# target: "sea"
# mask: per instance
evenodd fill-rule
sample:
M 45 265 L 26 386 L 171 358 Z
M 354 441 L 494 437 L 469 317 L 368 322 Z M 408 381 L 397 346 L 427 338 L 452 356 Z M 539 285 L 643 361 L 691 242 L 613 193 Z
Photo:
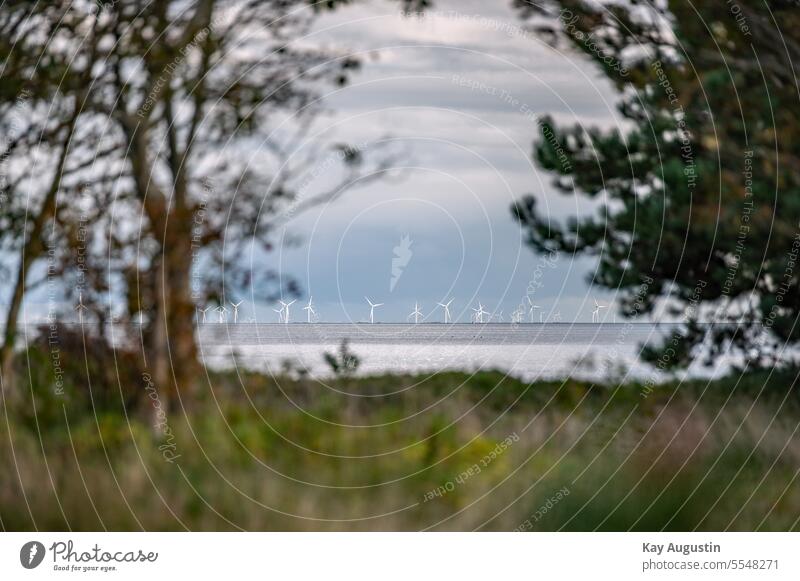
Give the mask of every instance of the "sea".
M 389 373 L 431 373 L 444 370 L 472 371 L 495 370 L 529 381 L 570 377 L 598 380 L 634 379 L 658 381 L 669 379 L 665 372 L 642 362 L 640 355 L 643 346 L 660 344 L 673 339 L 679 325 L 627 322 L 622 323 L 426 324 L 255 324 L 204 324 L 199 326 L 198 339 L 201 356 L 206 365 L 216 368 L 238 367 L 275 374 L 289 371 L 320 377 L 330 376 L 333 371 L 325 359 L 325 353 L 337 354 L 345 341 L 348 351 L 359 359 L 357 374 L 366 375 Z M 711 369 L 695 364 L 681 375 L 711 378 L 725 374 L 730 368 L 730 362 L 719 359 Z

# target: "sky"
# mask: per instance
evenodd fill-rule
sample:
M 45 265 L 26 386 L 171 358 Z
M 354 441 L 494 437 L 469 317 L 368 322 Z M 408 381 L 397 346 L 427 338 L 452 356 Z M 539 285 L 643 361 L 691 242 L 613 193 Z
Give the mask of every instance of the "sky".
M 441 321 L 443 313 L 436 303 L 453 300 L 453 319 L 467 323 L 478 304 L 507 320 L 529 294 L 545 320 L 591 321 L 594 298 L 610 306 L 602 314 L 612 321 L 614 294 L 587 284 L 595 264 L 591 259 L 560 256 L 554 261 L 537 255 L 523 243 L 523 232 L 511 216 L 511 203 L 528 193 L 538 197 L 539 208 L 555 220 L 597 210 L 597 203 L 555 192 L 548 173 L 538 170 L 531 156 L 539 116 L 548 115 L 563 123 L 610 127 L 620 124 L 614 89 L 582 54 L 557 50 L 523 28 L 508 0 L 441 0 L 422 18 L 401 15 L 396 1 L 370 0 L 320 16 L 309 34 L 298 42 L 358 57 L 363 66 L 345 86 L 332 89 L 323 98 L 324 112 L 309 135 L 308 148 L 323 143 L 366 144 L 364 155 L 373 156 L 375 143 L 390 144 L 393 150 L 403 152 L 400 165 L 385 178 L 351 190 L 335 202 L 292 217 L 284 226 L 283 241 L 272 254 L 255 258 L 259 267 L 275 269 L 284 280 L 296 279 L 303 293 L 293 311 L 295 321 L 305 315 L 299 308 L 312 294 L 321 322 L 362 322 L 370 317 L 366 297 L 384 305 L 376 310 L 376 322 L 405 322 L 417 302 L 428 321 Z M 260 304 L 245 293 L 239 320 L 277 321 L 272 305 Z M 309 192 L 329 186 L 335 173 L 324 156 L 308 171 L 320 177 L 307 185 Z M 48 314 L 42 289 L 26 300 L 25 319 L 31 323 Z
M 363 68 L 348 85 L 325 96 L 328 112 L 317 133 L 320 138 L 360 145 L 387 139 L 406 152 L 403 171 L 348 193 L 333 204 L 302 215 L 287 224 L 287 236 L 302 243 L 282 246 L 269 260 L 283 276 L 297 278 L 307 299 L 312 294 L 322 321 L 365 321 L 370 313 L 365 297 L 385 304 L 375 312 L 377 321 L 403 322 L 418 300 L 429 320 L 441 320 L 443 313 L 435 304 L 454 298 L 453 314 L 465 322 L 478 303 L 507 319 L 531 288 L 545 320 L 559 312 L 563 321 L 590 321 L 594 298 L 611 305 L 614 295 L 586 284 L 595 263 L 562 255 L 554 263 L 533 253 L 525 244 L 510 211 L 511 203 L 526 193 L 536 195 L 542 208 L 555 220 L 597 209 L 584 200 L 555 193 L 548 173 L 539 171 L 531 158 L 537 116 L 551 115 L 561 122 L 608 127 L 619 123 L 614 89 L 584 57 L 574 52 L 559 52 L 523 29 L 508 1 L 444 0 L 423 18 L 403 17 L 392 1 L 363 2 L 320 18 L 306 42 L 346 51 L 362 58 Z

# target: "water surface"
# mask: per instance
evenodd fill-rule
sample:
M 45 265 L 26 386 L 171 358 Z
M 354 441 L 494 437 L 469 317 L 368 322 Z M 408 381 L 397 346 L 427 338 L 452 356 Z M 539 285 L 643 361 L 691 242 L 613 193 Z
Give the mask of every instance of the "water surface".
M 216 367 L 242 366 L 269 372 L 278 372 L 287 362 L 315 376 L 329 376 L 330 370 L 322 357 L 325 352 L 336 352 L 343 340 L 347 340 L 351 351 L 361 359 L 359 374 L 426 372 L 449 369 L 466 370 L 497 369 L 528 380 L 571 376 L 597 378 L 625 375 L 641 378 L 662 377 L 638 359 L 642 345 L 661 342 L 677 329 L 677 324 L 624 323 L 463 324 L 206 324 L 199 327 L 199 340 L 202 356 L 206 364 Z M 715 375 L 723 372 L 721 367 L 717 370 L 693 369 L 695 375 Z

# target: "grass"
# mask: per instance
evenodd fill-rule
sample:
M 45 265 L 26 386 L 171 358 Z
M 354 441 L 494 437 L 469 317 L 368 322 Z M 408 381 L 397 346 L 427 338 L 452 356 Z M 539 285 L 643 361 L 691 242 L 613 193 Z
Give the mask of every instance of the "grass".
M 322 383 L 302 377 L 269 377 L 252 373 L 212 372 L 197 383 L 199 394 L 184 411 L 171 410 L 163 419 L 169 433 L 153 429 L 140 375 L 130 370 L 110 373 L 102 359 L 64 358 L 64 395 L 55 395 L 47 352 L 33 345 L 24 358 L 25 400 L 4 409 L 0 439 L 0 521 L 4 530 L 553 530 L 786 530 L 798 528 L 800 450 L 796 430 L 800 416 L 793 374 L 751 375 L 736 380 L 661 385 L 647 396 L 639 384 L 599 385 L 572 380 L 527 384 L 496 372 L 342 378 Z

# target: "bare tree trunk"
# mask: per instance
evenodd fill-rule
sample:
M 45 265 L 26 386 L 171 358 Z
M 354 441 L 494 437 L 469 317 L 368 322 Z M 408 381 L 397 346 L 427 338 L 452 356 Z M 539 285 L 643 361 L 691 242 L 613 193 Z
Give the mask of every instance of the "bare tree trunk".
M 174 397 L 193 393 L 199 366 L 194 321 L 195 307 L 190 294 L 191 258 L 191 221 L 181 214 L 173 212 L 166 233 L 160 262 L 155 270 L 156 296 L 155 317 L 152 332 L 152 362 L 153 376 L 160 388 L 160 394 L 174 406 Z
M 154 318 L 149 329 L 149 345 L 148 362 L 164 408 L 174 405 L 175 395 L 192 392 L 193 382 L 199 368 L 194 332 L 195 306 L 191 298 L 190 283 L 192 261 L 191 246 L 193 215 L 187 204 L 185 182 L 176 168 L 180 162 L 174 160 L 173 174 L 179 178 L 175 181 L 171 205 L 167 196 L 152 179 L 153 169 L 147 153 L 149 146 L 144 130 L 128 124 L 129 138 L 133 145 L 131 149 L 131 161 L 134 177 L 155 238 L 161 246 L 161 251 L 151 271 L 153 278 L 155 303 L 153 311 Z
M 3 343 L 0 347 L 0 371 L 2 378 L 3 399 L 10 399 L 16 396 L 14 384 L 14 373 L 15 351 L 19 314 L 24 296 L 27 272 L 36 255 L 32 241 L 34 240 L 32 236 L 24 244 L 8 311 L 6 316 Z
M 167 326 L 167 306 L 166 295 L 168 294 L 164 265 L 163 255 L 160 263 L 154 266 L 155 282 L 155 299 L 154 318 L 151 331 L 151 352 L 149 356 L 154 380 L 157 387 L 162 406 L 165 411 L 169 410 L 173 398 L 169 370 L 169 346 Z
M 40 208 L 32 217 L 30 230 L 21 249 L 21 255 L 10 303 L 6 318 L 3 341 L 0 351 L 0 371 L 4 398 L 12 398 L 16 396 L 13 384 L 14 380 L 14 364 L 19 315 L 25 294 L 28 270 L 32 263 L 43 254 L 42 234 L 47 221 L 56 214 L 56 200 L 68 154 L 69 145 L 78 115 L 77 110 L 70 119 L 67 132 L 51 183 Z

